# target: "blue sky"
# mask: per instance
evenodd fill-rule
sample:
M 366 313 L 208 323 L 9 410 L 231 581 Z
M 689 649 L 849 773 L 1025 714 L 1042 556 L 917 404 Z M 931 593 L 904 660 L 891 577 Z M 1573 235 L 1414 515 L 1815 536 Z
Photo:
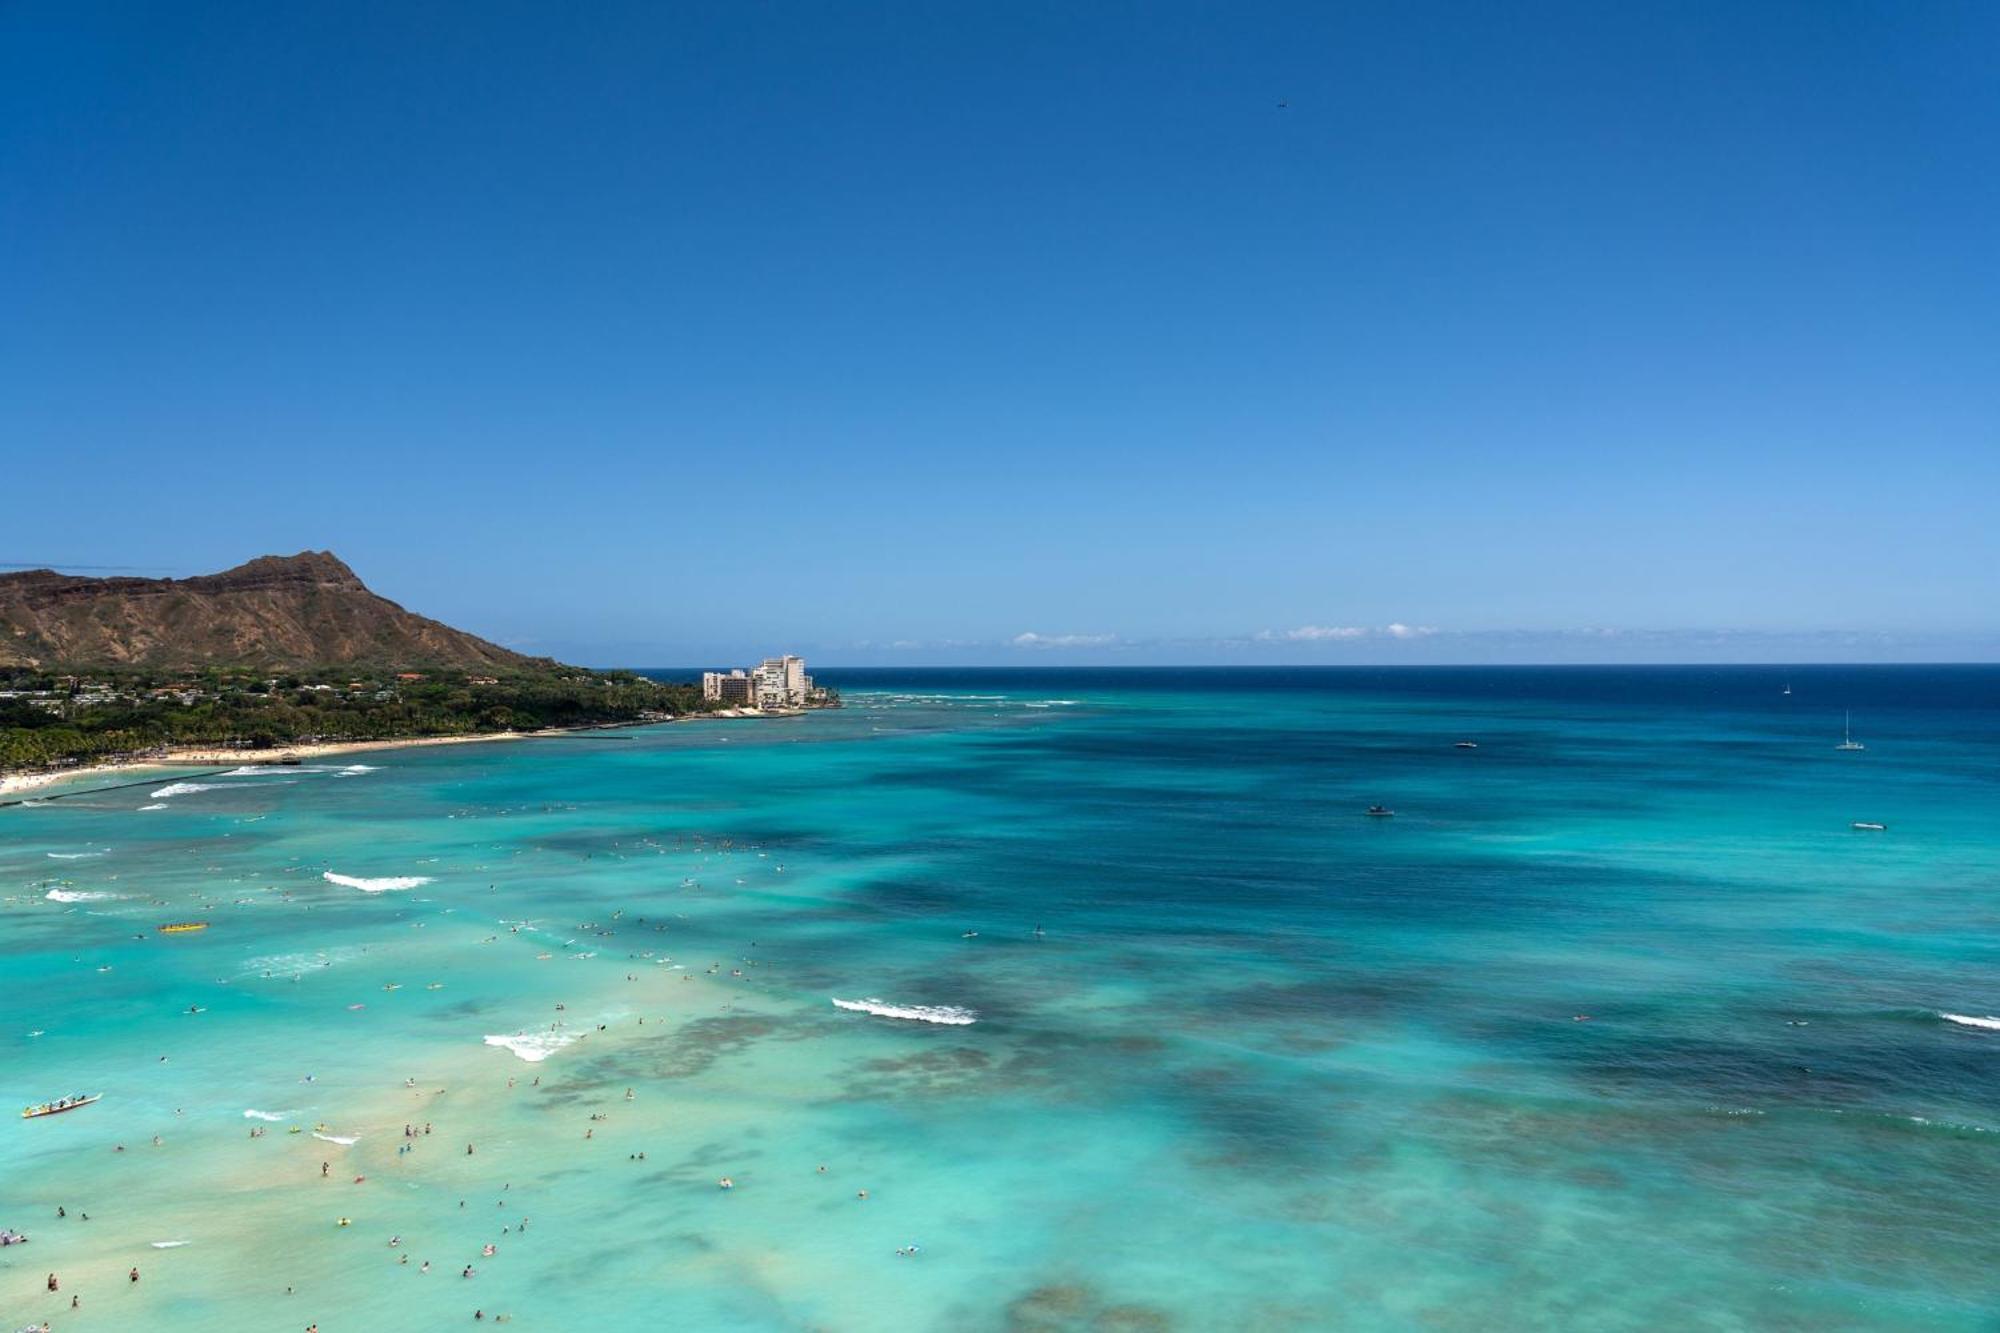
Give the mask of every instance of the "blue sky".
M 506 642 L 597 664 L 729 661 L 788 645 L 830 662 L 1705 660 L 2000 657 L 2000 7 L 1984 4 L 791 4 L 162 6 L 15 2 L 0 17 L 0 562 L 202 573 L 266 552 L 332 548 L 388 597 Z

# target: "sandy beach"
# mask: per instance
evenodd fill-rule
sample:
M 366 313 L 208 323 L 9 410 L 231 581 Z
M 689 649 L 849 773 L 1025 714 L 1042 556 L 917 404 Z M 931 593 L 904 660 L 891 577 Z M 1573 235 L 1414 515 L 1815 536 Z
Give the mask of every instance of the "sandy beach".
M 553 736 L 573 734 L 565 729 L 534 732 L 499 732 L 482 734 L 326 743 L 300 743 L 258 750 L 224 747 L 178 747 L 144 759 L 123 759 L 59 770 L 0 775 L 0 796 L 85 779 L 99 779 L 124 773 L 195 766 L 279 763 L 287 759 L 308 760 L 329 755 L 441 745 L 524 739 L 535 736 Z
M 256 750 L 226 747 L 178 747 L 141 759 L 117 759 L 60 770 L 0 774 L 0 797 L 83 779 L 94 780 L 130 772 L 215 765 L 274 764 L 290 759 L 305 761 L 330 755 L 430 746 L 559 737 L 599 730 L 621 730 L 708 719 L 746 719 L 802 716 L 809 710 L 740 708 L 690 714 L 670 719 L 527 731 L 321 743 L 297 743 Z

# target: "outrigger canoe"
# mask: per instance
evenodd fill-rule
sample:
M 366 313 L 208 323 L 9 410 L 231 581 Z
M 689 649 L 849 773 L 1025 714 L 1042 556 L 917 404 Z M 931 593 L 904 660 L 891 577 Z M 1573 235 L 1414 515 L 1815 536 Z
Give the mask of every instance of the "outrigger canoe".
M 102 1094 L 78 1094 L 33 1106 L 23 1107 L 22 1118 L 35 1118 L 57 1114 L 94 1103 L 101 1099 Z

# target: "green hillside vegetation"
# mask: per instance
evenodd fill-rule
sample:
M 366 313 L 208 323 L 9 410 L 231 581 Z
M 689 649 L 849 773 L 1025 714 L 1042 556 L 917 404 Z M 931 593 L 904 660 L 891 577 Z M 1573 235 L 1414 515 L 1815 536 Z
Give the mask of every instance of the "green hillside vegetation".
M 0 769 L 40 768 L 143 753 L 171 746 L 238 746 L 255 751 L 289 743 L 381 740 L 656 721 L 707 709 L 698 685 L 660 683 L 628 672 L 600 672 L 540 663 L 527 667 L 403 671 L 346 666 L 275 674 L 240 668 L 210 667 L 165 673 L 155 669 L 94 669 L 82 675 L 0 667 Z

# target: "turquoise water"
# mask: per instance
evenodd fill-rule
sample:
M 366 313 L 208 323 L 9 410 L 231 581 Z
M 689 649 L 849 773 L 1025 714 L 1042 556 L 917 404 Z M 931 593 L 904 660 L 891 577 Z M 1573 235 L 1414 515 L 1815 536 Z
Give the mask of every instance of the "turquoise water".
M 848 673 L 847 709 L 798 719 L 685 724 L 582 739 L 393 750 L 0 809 L 0 954 L 10 1002 L 0 1041 L 0 1094 L 19 1104 L 82 1089 L 97 1105 L 0 1129 L 0 1221 L 33 1237 L 0 1251 L 0 1328 L 427 1329 L 505 1314 L 521 1329 L 699 1326 L 844 1329 L 1995 1329 L 2000 1307 L 2000 1031 L 1945 1019 L 2000 1014 L 2000 669 L 1877 669 L 1766 670 Z M 931 1008 L 929 1023 L 834 1007 L 832 998 Z M 1834 751 L 1847 706 L 1866 751 Z M 155 924 L 207 919 L 207 932 L 163 938 Z

